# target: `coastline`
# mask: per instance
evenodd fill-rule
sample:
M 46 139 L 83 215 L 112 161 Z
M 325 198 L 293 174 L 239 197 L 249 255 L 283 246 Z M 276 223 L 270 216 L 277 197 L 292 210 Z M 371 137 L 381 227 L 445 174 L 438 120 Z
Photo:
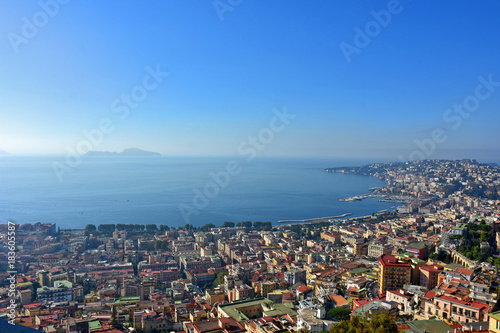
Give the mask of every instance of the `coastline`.
M 370 167 L 376 164 L 369 164 L 369 165 L 357 167 L 351 166 L 347 167 L 343 167 L 325 168 L 323 171 L 326 173 L 340 173 L 345 174 L 366 176 L 378 178 L 380 181 L 384 181 L 387 185 L 383 187 L 379 187 L 369 188 L 370 193 L 362 194 L 339 199 L 339 201 L 344 202 L 361 201 L 367 198 L 382 198 L 377 201 L 382 202 L 389 202 L 394 203 L 409 204 L 416 200 L 416 199 L 410 196 L 404 195 L 397 195 L 390 193 L 381 193 L 385 190 L 389 190 L 390 183 L 387 179 L 376 174 L 359 173 L 354 170 L 369 167 Z
M 383 182 L 372 177 L 337 176 L 327 175 L 322 172 L 324 165 L 331 164 L 327 161 L 315 159 L 257 159 L 252 163 L 246 165 L 242 173 L 230 179 L 230 183 L 207 202 L 206 206 L 194 205 L 195 192 L 204 191 L 204 186 L 213 180 L 209 174 L 216 174 L 226 167 L 227 158 L 173 158 L 169 157 L 89 158 L 60 184 L 54 175 L 50 164 L 55 160 L 50 157 L 10 157 L 8 163 L 0 163 L 1 180 L 0 195 L 5 199 L 0 206 L 0 218 L 6 221 L 10 219 L 18 223 L 55 222 L 62 228 L 83 227 L 90 223 L 98 224 L 109 223 L 132 224 L 136 223 L 178 226 L 183 226 L 188 223 L 198 227 L 210 223 L 221 226 L 224 221 L 270 221 L 276 226 L 280 220 L 309 220 L 313 217 L 329 217 L 346 213 L 361 216 L 389 208 L 391 204 L 371 200 L 361 203 L 350 203 L 348 207 L 337 200 L 345 196 L 364 192 L 368 188 L 384 186 Z M 179 209 L 181 203 L 197 210 L 185 220 Z M 346 160 L 337 160 L 335 165 L 346 165 Z

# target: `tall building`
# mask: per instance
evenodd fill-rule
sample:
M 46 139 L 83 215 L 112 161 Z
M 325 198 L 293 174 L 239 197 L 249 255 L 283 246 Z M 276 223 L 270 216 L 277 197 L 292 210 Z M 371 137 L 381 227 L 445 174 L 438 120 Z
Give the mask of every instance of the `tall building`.
M 47 286 L 48 288 L 49 284 L 49 281 L 48 272 L 44 270 L 38 272 L 38 280 L 39 284 L 43 287 Z
M 441 272 L 443 272 L 444 267 L 440 265 L 428 265 L 420 267 L 419 276 L 419 285 L 425 287 L 430 290 L 436 287 L 436 286 L 438 282 L 438 277 Z
M 401 262 L 396 258 L 391 255 L 384 254 L 379 257 L 379 265 L 378 280 L 380 293 L 384 293 L 388 290 L 393 290 L 403 288 L 405 284 L 411 284 L 411 273 L 412 269 L 410 263 Z

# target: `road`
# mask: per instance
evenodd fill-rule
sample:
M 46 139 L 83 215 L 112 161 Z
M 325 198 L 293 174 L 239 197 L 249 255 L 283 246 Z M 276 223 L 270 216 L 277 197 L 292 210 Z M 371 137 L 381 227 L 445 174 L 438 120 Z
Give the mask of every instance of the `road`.
M 378 298 L 379 296 L 378 284 L 377 281 L 372 281 L 367 284 L 366 289 L 367 297 L 370 299 Z

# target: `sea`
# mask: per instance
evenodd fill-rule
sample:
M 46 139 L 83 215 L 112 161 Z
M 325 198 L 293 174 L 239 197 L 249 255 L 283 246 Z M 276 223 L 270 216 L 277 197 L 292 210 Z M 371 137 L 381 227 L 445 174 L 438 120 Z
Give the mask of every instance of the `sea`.
M 241 157 L 180 157 L 158 156 L 136 157 L 84 157 L 77 163 L 66 164 L 65 156 L 1 156 L 0 161 L 0 223 L 11 221 L 18 223 L 55 222 L 59 228 L 82 228 L 89 224 L 121 223 L 126 224 L 165 224 L 173 228 L 190 224 L 196 227 L 211 223 L 219 225 L 226 221 L 269 221 L 274 224 L 281 220 L 296 220 L 335 216 L 350 213 L 350 217 L 366 216 L 387 209 L 392 211 L 400 204 L 379 202 L 377 198 L 370 198 L 360 201 L 342 202 L 338 199 L 370 192 L 369 188 L 386 186 L 385 182 L 375 177 L 324 172 L 325 168 L 342 166 L 361 165 L 382 161 L 342 158 L 256 158 L 250 161 Z M 65 167 L 61 173 L 60 165 Z

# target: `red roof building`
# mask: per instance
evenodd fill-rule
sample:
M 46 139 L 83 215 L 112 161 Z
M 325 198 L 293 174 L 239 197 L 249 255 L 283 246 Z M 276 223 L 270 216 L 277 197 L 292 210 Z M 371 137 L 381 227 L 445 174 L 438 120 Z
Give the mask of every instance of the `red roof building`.
M 384 293 L 388 290 L 393 290 L 403 288 L 405 284 L 411 284 L 411 272 L 412 268 L 410 264 L 408 263 L 398 261 L 398 259 L 391 255 L 387 254 L 384 254 L 379 257 L 379 268 L 378 277 L 379 287 L 380 293 Z

